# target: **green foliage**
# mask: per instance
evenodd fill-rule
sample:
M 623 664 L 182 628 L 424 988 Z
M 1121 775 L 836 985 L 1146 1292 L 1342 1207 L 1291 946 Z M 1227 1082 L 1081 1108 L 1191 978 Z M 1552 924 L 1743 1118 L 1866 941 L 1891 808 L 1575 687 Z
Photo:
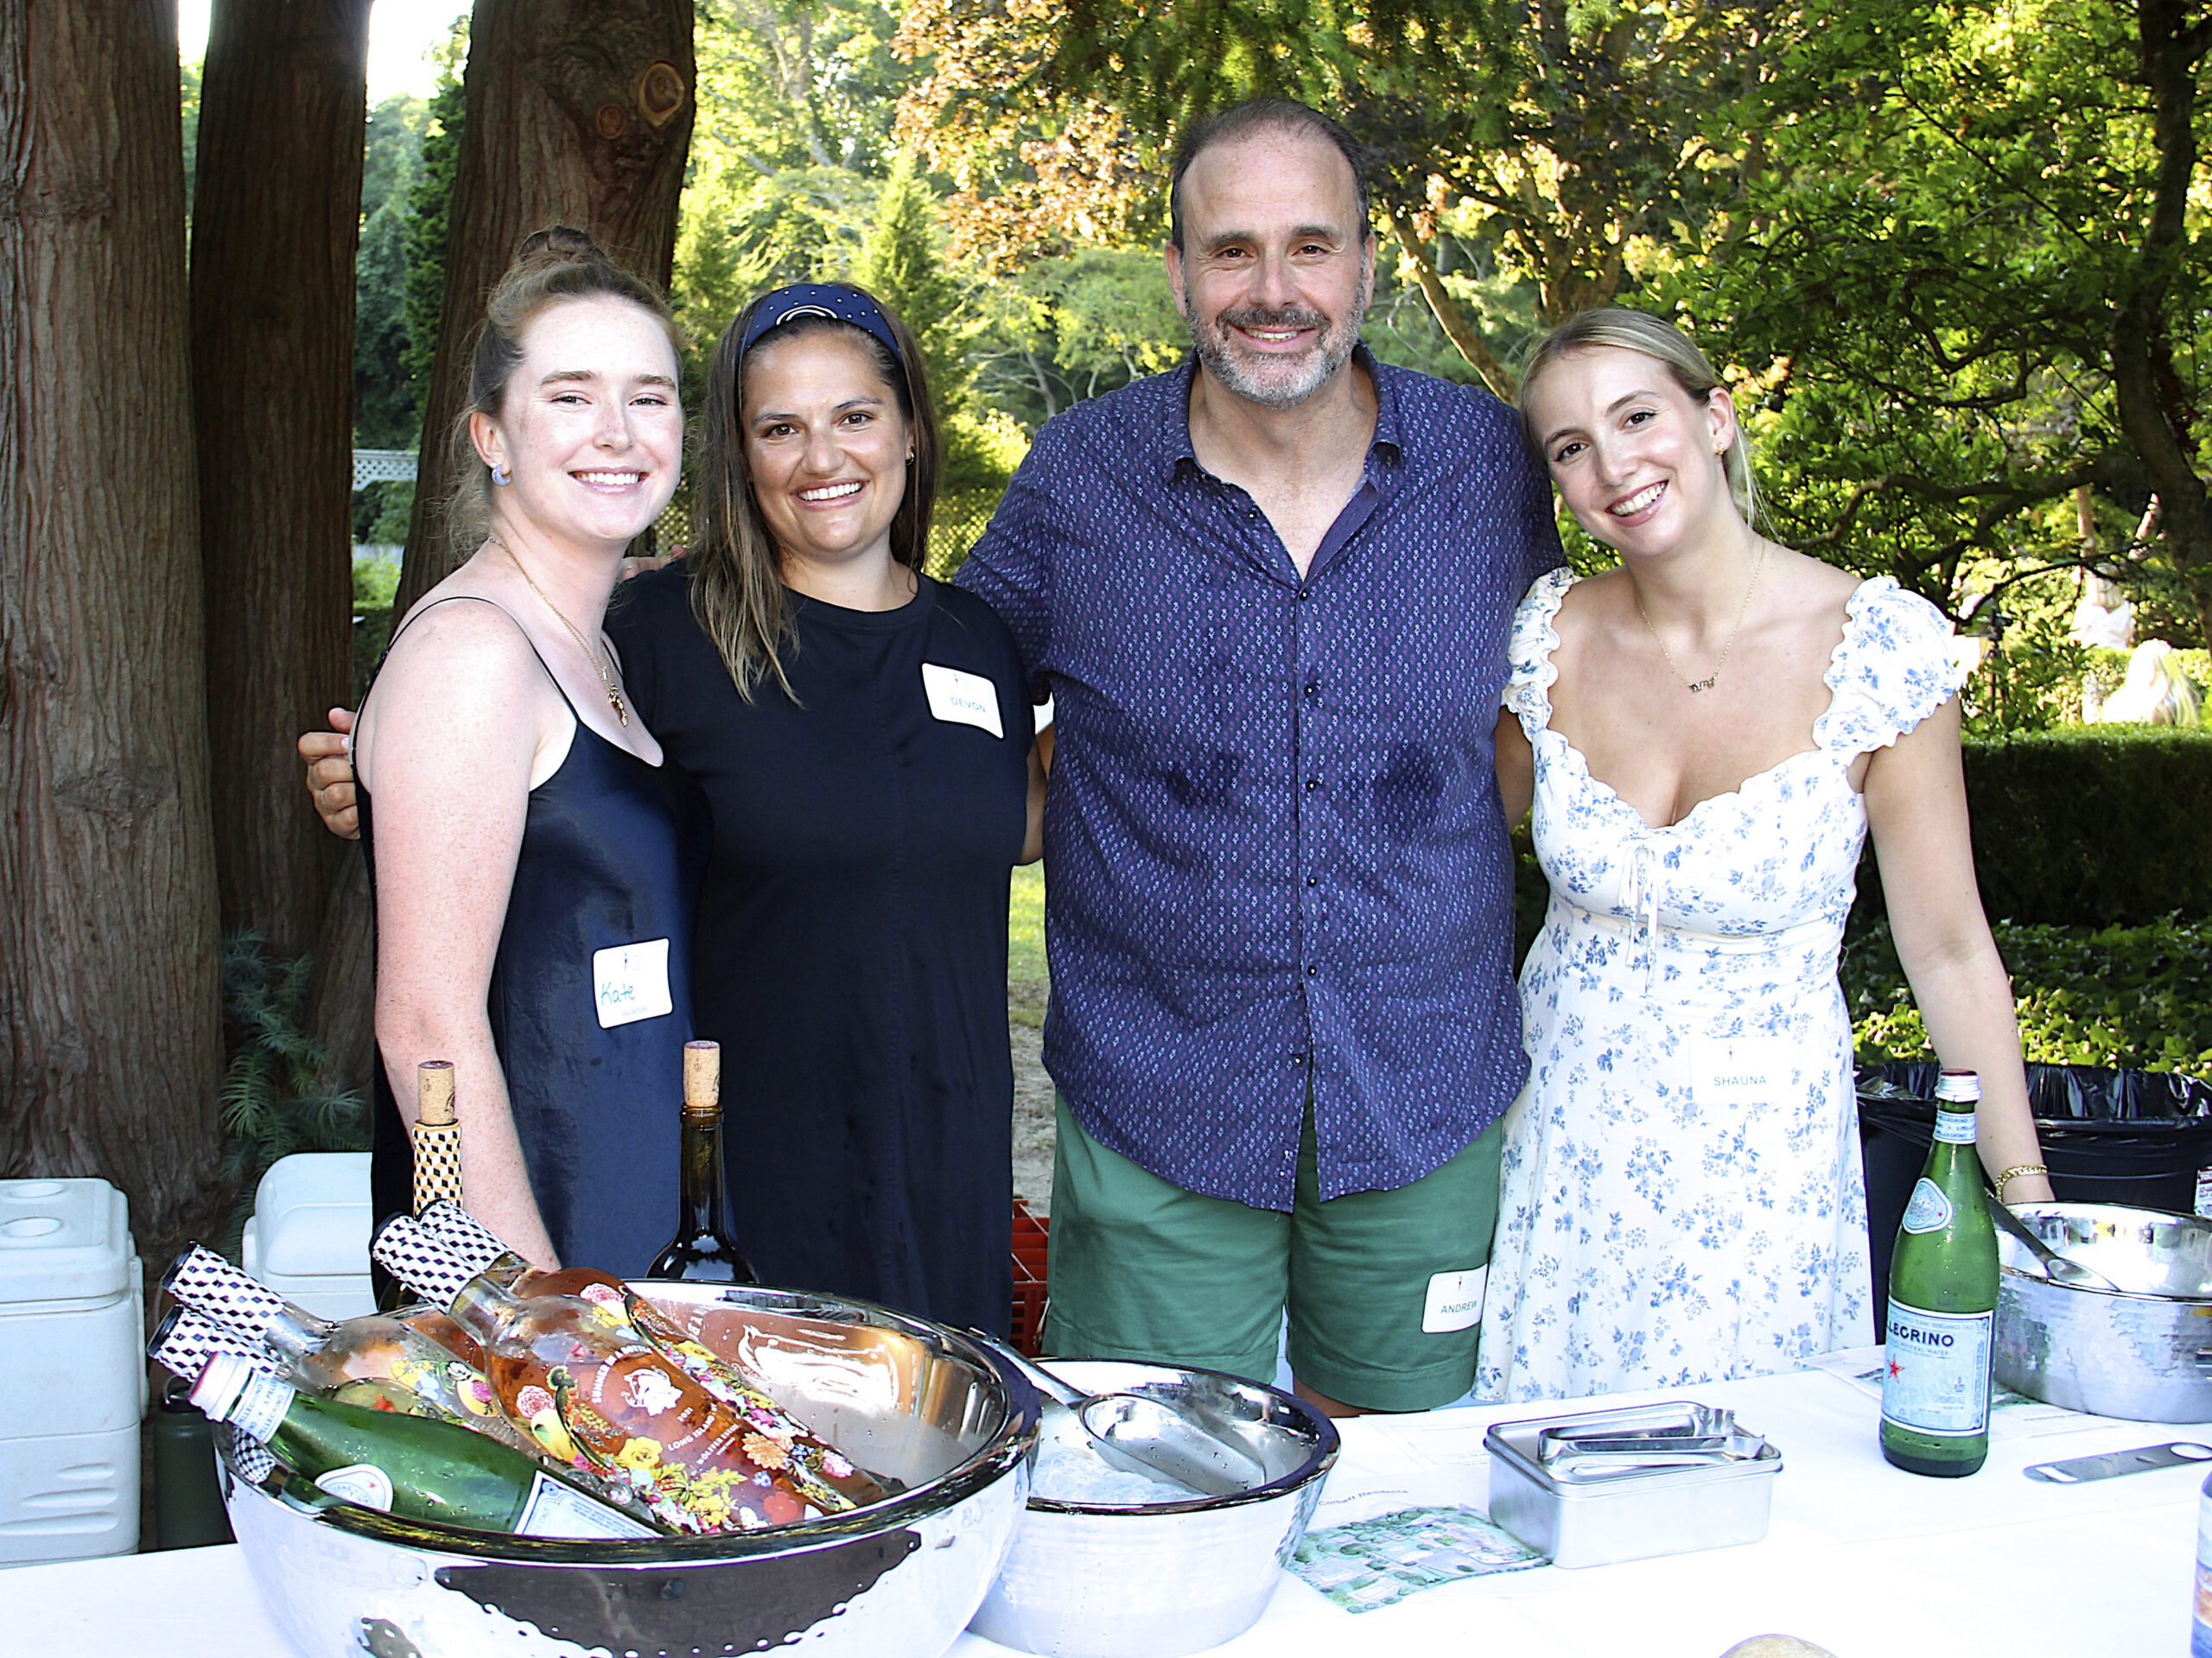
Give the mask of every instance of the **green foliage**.
M 221 1119 L 226 1139 L 226 1175 L 238 1194 L 224 1253 L 233 1255 L 260 1177 L 276 1160 L 296 1152 L 368 1149 L 371 1134 L 366 1108 L 355 1094 L 321 1092 L 317 1081 L 326 1058 L 319 1044 L 302 1029 L 313 958 L 274 959 L 258 934 L 238 931 L 225 939 L 221 971 L 225 1031 L 229 1055 L 220 1093 Z
M 852 279 L 890 305 L 901 315 L 918 344 L 939 414 L 950 415 L 964 405 L 969 376 L 963 347 L 975 327 L 968 320 L 971 285 L 949 270 L 933 195 L 909 153 L 899 154 L 877 198 L 873 220 L 851 264 Z
M 404 319 L 406 343 L 403 361 L 410 384 L 418 391 L 428 384 L 433 371 L 442 315 L 450 200 L 457 169 L 465 106 L 461 73 L 466 58 L 467 18 L 457 21 L 444 60 L 443 72 L 427 108 L 415 175 L 406 188 L 403 239 L 404 257 Z
M 1041 1027 L 1048 990 L 1044 931 L 1044 870 L 1041 862 L 1014 868 L 1010 889 L 1008 990 L 1010 1018 L 1035 1028 Z
M 2169 917 L 2146 925 L 2092 928 L 1998 923 L 1993 929 L 1999 951 L 2012 975 L 2024 1058 L 2031 1062 L 2065 1063 L 2212 1074 L 2212 922 Z M 1841 976 L 1860 1063 L 1934 1057 L 1886 925 L 1877 925 L 1846 946 Z
M 418 441 L 420 417 L 416 384 L 409 368 L 411 342 L 407 302 L 410 191 L 416 177 L 430 110 L 422 99 L 399 95 L 378 106 L 368 118 L 365 153 L 361 232 L 356 263 L 356 320 L 354 345 L 355 443 L 363 448 L 412 448 Z
M 397 560 L 357 558 L 353 564 L 352 704 L 358 708 L 389 641 L 392 623 L 391 611 L 402 569 Z

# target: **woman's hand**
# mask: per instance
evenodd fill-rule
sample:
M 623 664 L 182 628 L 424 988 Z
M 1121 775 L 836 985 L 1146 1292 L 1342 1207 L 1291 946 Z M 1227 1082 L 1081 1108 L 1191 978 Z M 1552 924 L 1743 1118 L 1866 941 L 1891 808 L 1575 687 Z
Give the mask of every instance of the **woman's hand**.
M 2006 1169 L 2044 1163 L 2026 1092 L 2012 988 L 1981 908 L 1973 862 L 1960 751 L 1961 705 L 1956 697 L 1868 761 L 1864 790 L 1893 938 L 1932 1043 L 1943 1064 L 1977 1071 L 1983 1089 L 1978 1129 L 1979 1155 L 1993 1179 Z M 1999 1196 L 2011 1203 L 2048 1201 L 2052 1195 L 2047 1176 L 2017 1176 Z
M 358 839 L 359 831 L 354 772 L 346 746 L 346 735 L 353 730 L 354 714 L 341 707 L 327 711 L 333 729 L 305 733 L 297 740 L 296 749 L 306 765 L 306 784 L 323 825 L 340 838 Z

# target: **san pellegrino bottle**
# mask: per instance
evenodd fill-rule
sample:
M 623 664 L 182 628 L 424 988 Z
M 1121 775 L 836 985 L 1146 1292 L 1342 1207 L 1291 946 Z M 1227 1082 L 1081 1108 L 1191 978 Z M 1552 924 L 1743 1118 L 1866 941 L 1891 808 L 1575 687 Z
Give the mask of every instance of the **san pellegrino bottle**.
M 478 1337 L 486 1357 L 486 1374 L 505 1412 L 555 1454 L 612 1479 L 626 1477 L 661 1521 L 676 1529 L 708 1533 L 787 1524 L 852 1504 L 833 1497 L 830 1509 L 813 1498 L 773 1416 L 744 1411 L 711 1393 L 633 1327 L 619 1295 L 519 1297 L 462 1265 L 413 1218 L 399 1215 L 385 1221 L 371 1246 L 375 1258 Z
M 1995 1229 L 1986 1204 L 1975 1145 L 1979 1078 L 1970 1070 L 1945 1070 L 1938 1081 L 1936 1122 L 1929 1157 L 1910 1197 L 1896 1242 L 1890 1278 L 1880 1435 L 1882 1452 L 1890 1464 L 1915 1473 L 1942 1477 L 1969 1476 L 1982 1467 L 1987 1454 L 1994 1312 L 2000 1284 Z
M 730 1233 L 721 1147 L 721 1113 L 719 1095 L 719 1044 L 695 1040 L 684 1045 L 679 1209 L 677 1235 L 650 1266 L 645 1275 L 651 1279 L 728 1284 L 753 1284 L 759 1279 Z
M 619 1538 L 654 1536 L 657 1532 L 549 1471 L 523 1453 L 461 1426 L 427 1418 L 390 1414 L 317 1397 L 257 1372 L 242 1358 L 219 1353 L 208 1360 L 192 1391 L 192 1401 L 212 1420 L 232 1422 L 327 1494 L 402 1517 L 487 1531 L 563 1537 Z
M 353 1383 L 388 1382 L 420 1399 L 429 1413 L 470 1426 L 521 1448 L 530 1448 L 526 1438 L 500 1413 L 493 1391 L 477 1365 L 400 1315 L 379 1312 L 337 1322 L 321 1319 L 286 1300 L 219 1255 L 191 1244 L 176 1259 L 162 1283 L 175 1299 L 256 1337 L 271 1351 L 298 1385 L 320 1392 L 334 1392 Z M 450 1323 L 432 1309 L 422 1309 L 425 1322 Z

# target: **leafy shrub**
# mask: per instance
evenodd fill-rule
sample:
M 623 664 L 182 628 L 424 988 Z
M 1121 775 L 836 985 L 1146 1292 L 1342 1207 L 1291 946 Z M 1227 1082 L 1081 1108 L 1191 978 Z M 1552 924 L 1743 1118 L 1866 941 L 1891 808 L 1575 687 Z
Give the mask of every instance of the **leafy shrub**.
M 2032 1062 L 2085 1064 L 2212 1075 L 2212 923 L 2167 918 L 2146 925 L 2094 928 L 1996 923 L 1993 931 L 2012 978 L 2024 1058 Z M 1860 1062 L 1932 1058 L 1921 1014 L 1913 1002 L 1885 923 L 1868 927 L 1846 945 L 1840 973 Z
M 261 1176 L 276 1160 L 295 1152 L 360 1150 L 370 1147 L 369 1118 L 364 1103 L 353 1092 L 323 1093 L 317 1083 L 326 1056 L 302 1026 L 312 957 L 274 958 L 259 934 L 243 931 L 225 938 L 221 973 L 224 1021 L 229 1056 L 219 1098 L 226 1139 L 226 1176 L 239 1193 L 223 1252 L 236 1260 L 238 1242 Z
M 2066 728 L 1965 742 L 1964 763 L 1977 871 L 1985 908 L 1993 918 L 2079 926 L 2144 925 L 2171 913 L 2212 917 L 2212 731 L 2117 726 Z M 1859 872 L 1860 921 L 1878 918 L 1882 908 L 1878 873 L 1870 852 Z

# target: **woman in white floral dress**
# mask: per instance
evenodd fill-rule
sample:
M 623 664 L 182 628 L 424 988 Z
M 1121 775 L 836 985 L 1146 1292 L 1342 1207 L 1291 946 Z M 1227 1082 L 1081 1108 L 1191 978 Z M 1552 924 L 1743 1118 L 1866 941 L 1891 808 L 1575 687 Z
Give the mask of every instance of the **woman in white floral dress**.
M 1940 613 L 1886 577 L 1864 581 L 1757 535 L 1748 464 L 1732 401 L 1694 345 L 1668 324 L 1617 309 L 1574 318 L 1541 346 L 1524 379 L 1523 414 L 1569 509 L 1623 566 L 1580 582 L 1560 571 L 1538 581 L 1517 613 L 1497 752 L 1509 815 L 1534 805 L 1535 842 L 1552 897 L 1521 986 L 1531 1080 L 1508 1116 L 1498 1234 L 1492 1255 L 1477 1388 L 1487 1400 L 1563 1398 L 1790 1370 L 1815 1354 L 1874 1340 L 1847 1020 L 1834 969 L 1860 848 L 1871 825 L 1898 950 L 1942 1062 L 1982 1073 L 1981 1158 L 2015 1203 L 2049 1196 L 2024 1090 L 2009 985 L 1978 903 L 1959 757 L 1960 654 Z

